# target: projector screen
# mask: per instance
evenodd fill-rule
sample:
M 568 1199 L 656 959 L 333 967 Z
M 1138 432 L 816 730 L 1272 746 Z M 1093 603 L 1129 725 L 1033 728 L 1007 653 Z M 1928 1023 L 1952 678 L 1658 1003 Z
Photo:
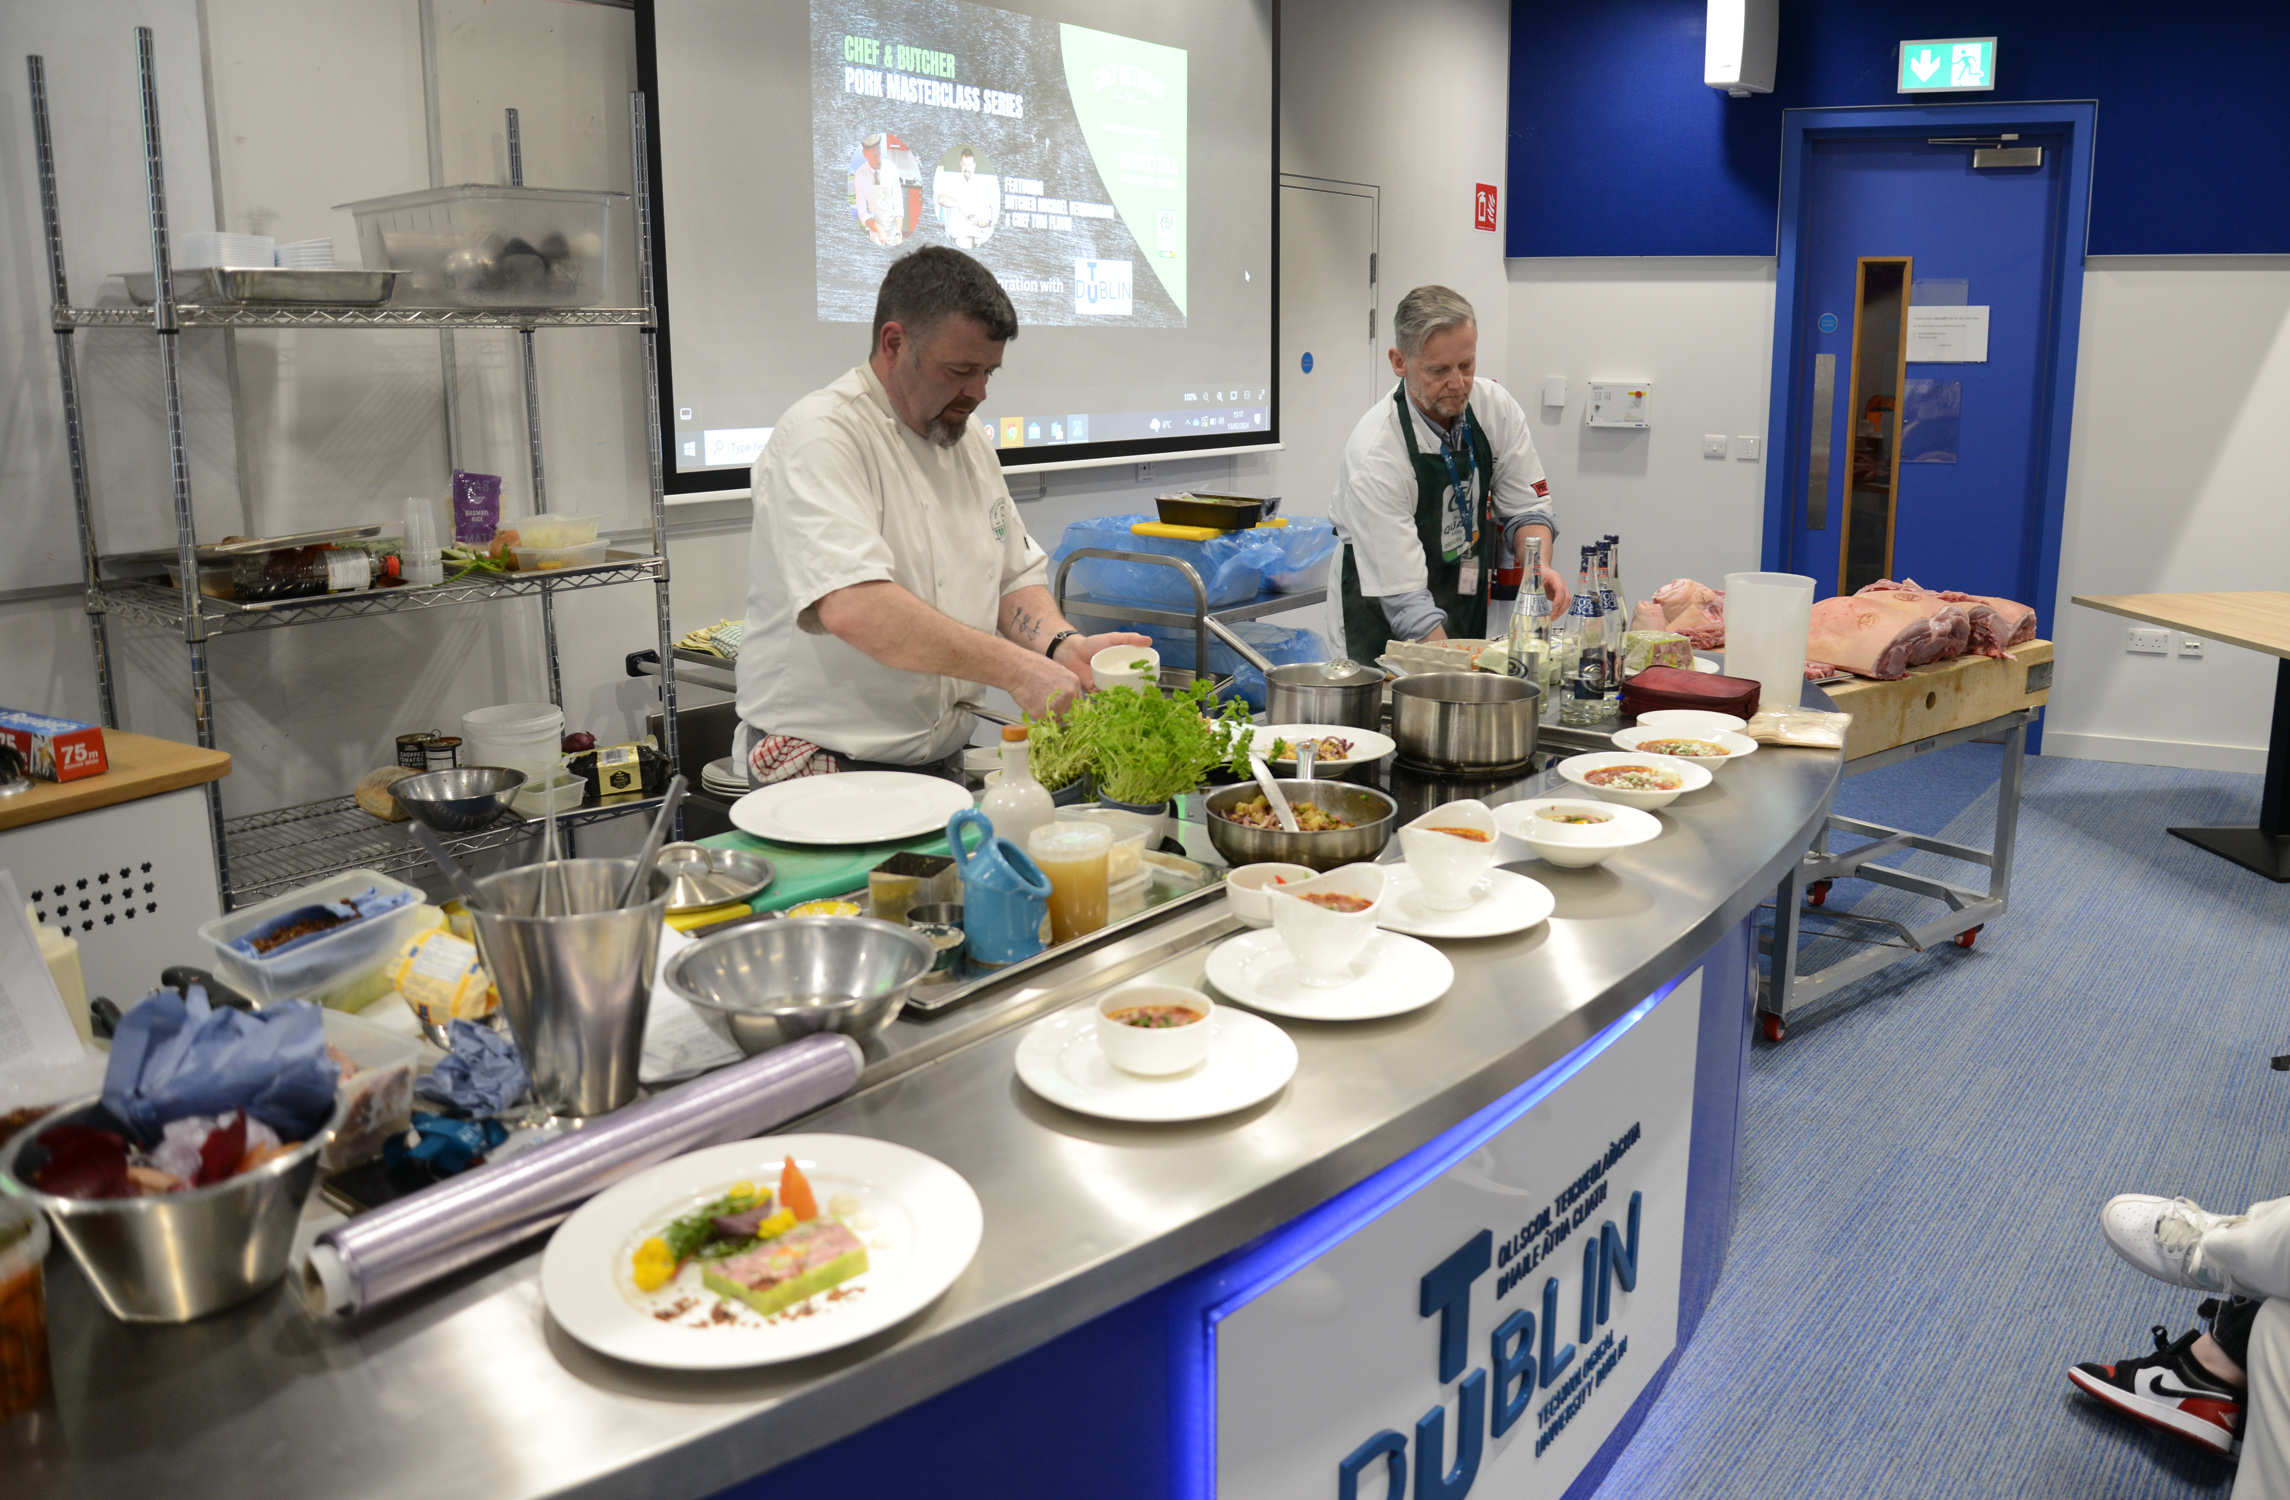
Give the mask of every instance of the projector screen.
M 1008 292 L 1021 325 L 976 417 L 1007 468 L 1052 467 L 1276 445 L 1275 20 L 1271 0 L 704 0 L 652 0 L 638 7 L 641 82 L 651 102 L 655 262 L 663 321 L 663 421 L 671 494 L 739 490 L 781 411 L 867 358 L 877 287 L 893 259 L 923 245 L 951 245 L 979 258 Z

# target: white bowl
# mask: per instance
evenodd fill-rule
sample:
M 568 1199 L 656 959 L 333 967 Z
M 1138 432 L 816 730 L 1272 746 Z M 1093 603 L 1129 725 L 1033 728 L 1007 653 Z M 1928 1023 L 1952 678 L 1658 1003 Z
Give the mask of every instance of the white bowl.
M 964 770 L 973 774 L 998 773 L 1003 761 L 1000 744 L 984 746 L 969 746 L 964 749 L 962 764 Z
M 1602 799 L 1649 812 L 1664 807 L 1677 797 L 1709 786 L 1713 778 L 1710 769 L 1692 760 L 1616 751 L 1575 756 L 1560 762 L 1558 769 L 1562 778 Z M 1650 767 L 1678 775 L 1681 784 L 1672 790 L 1639 790 L 1599 785 L 1587 779 L 1591 773 L 1610 767 L 1633 765 Z
M 1733 760 L 1741 759 L 1757 751 L 1757 742 L 1742 734 L 1726 731 L 1712 733 L 1686 732 L 1667 726 L 1650 726 L 1643 724 L 1616 731 L 1609 738 L 1623 751 L 1637 752 L 1646 742 L 1670 739 L 1693 739 L 1715 745 L 1727 753 L 1722 756 L 1696 756 L 1674 755 L 1667 757 L 1702 765 L 1713 771 Z
M 1157 651 L 1149 647 L 1115 646 L 1096 652 L 1089 663 L 1094 686 L 1099 689 L 1121 686 L 1158 690 L 1160 661 Z M 1147 664 L 1143 669 L 1131 665 L 1141 661 Z
M 1306 866 L 1279 862 L 1260 862 L 1238 867 L 1229 873 L 1226 880 L 1228 903 L 1234 915 L 1253 928 L 1268 928 L 1273 921 L 1268 889 L 1278 884 L 1291 884 L 1314 878 L 1318 872 Z
M 1615 852 L 1656 838 L 1663 832 L 1661 821 L 1650 813 L 1604 801 L 1561 797 L 1543 797 L 1504 805 L 1494 811 L 1502 832 L 1524 843 L 1545 862 L 1565 868 L 1587 868 L 1598 864 Z M 1562 823 L 1543 816 L 1546 809 L 1593 814 L 1606 820 L 1595 824 Z
M 1462 799 L 1437 806 L 1399 830 L 1398 835 L 1407 863 L 1421 884 L 1420 904 L 1436 910 L 1459 911 L 1472 905 L 1472 888 L 1496 862 L 1498 825 L 1490 809 L 1478 799 Z M 1485 835 L 1484 839 L 1474 839 L 1440 830 L 1457 827 Z
M 1637 716 L 1637 725 L 1658 727 L 1669 733 L 1681 735 L 1710 735 L 1725 732 L 1740 732 L 1746 728 L 1746 721 L 1736 716 L 1710 711 L 1677 709 L 1648 711 Z
M 1383 866 L 1356 862 L 1307 880 L 1274 887 L 1266 893 L 1272 912 L 1274 929 L 1296 962 L 1300 981 L 1309 987 L 1332 988 L 1348 984 L 1355 978 L 1351 963 L 1375 934 L 1389 876 Z M 1308 900 L 1309 896 L 1339 893 L 1367 900 L 1368 905 L 1356 912 L 1335 911 Z
M 1147 1076 L 1162 1076 L 1186 1071 L 1204 1060 L 1212 1037 L 1213 1002 L 1201 991 L 1177 985 L 1147 982 L 1121 986 L 1101 997 L 1096 1006 L 1096 1039 L 1107 1060 L 1124 1071 Z M 1188 1024 L 1162 1028 L 1141 1028 L 1114 1019 L 1116 1012 L 1141 1005 L 1182 1006 L 1197 1013 L 1198 1019 Z

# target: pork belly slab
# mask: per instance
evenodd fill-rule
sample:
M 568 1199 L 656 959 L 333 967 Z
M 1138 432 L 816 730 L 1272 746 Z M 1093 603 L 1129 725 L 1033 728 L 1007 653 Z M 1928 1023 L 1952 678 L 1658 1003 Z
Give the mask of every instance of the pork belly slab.
M 1808 669 L 1827 664 L 1856 675 L 1879 680 L 1895 680 L 1905 675 L 1908 667 L 1962 653 L 1970 633 L 1969 617 L 1960 607 L 1933 600 L 1940 608 L 1885 592 L 1834 597 L 1813 604 L 1807 646 Z

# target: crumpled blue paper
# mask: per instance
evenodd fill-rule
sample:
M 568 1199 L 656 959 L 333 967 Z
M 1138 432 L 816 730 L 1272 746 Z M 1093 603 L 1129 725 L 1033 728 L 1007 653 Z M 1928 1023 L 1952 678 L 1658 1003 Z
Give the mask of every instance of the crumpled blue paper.
M 452 1176 L 469 1168 L 507 1140 L 510 1131 L 495 1120 L 467 1121 L 418 1110 L 410 1116 L 417 1143 L 408 1146 L 405 1133 L 394 1134 L 384 1146 L 384 1165 L 393 1167 L 407 1161 L 425 1162 L 437 1176 Z
M 529 1079 L 514 1041 L 508 1036 L 468 1020 L 456 1019 L 447 1028 L 452 1052 L 416 1082 L 416 1092 L 422 1098 L 445 1104 L 483 1120 L 510 1108 L 529 1089 Z
M 340 1069 L 327 1055 L 320 1008 L 303 1001 L 282 1001 L 256 1013 L 210 1006 L 203 986 L 193 984 L 186 995 L 162 989 L 124 1013 L 114 1037 L 103 1089 L 103 1106 L 149 1145 L 158 1141 L 166 1123 L 192 1115 L 225 1115 L 240 1108 L 268 1124 L 287 1142 L 306 1140 L 326 1123 L 335 1108 Z
M 368 918 L 394 910 L 415 900 L 417 893 L 409 889 L 385 896 L 377 887 L 369 886 L 365 891 L 340 900 L 312 904 L 289 911 L 230 941 L 227 946 L 250 959 L 268 961 L 341 930 L 341 924 L 302 936 L 266 951 L 257 949 L 256 941 L 266 935 L 298 924 L 318 913 L 330 913 L 347 921 Z

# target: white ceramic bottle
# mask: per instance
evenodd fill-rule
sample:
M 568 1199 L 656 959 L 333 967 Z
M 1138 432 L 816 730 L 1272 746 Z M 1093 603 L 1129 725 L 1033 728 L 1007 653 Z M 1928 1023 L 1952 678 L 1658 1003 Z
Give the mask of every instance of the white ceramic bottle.
M 1003 727 L 1002 760 L 998 783 L 987 788 L 979 809 L 992 824 L 995 833 L 1025 849 L 1030 832 L 1054 820 L 1055 808 L 1051 794 L 1035 778 L 1029 766 L 1028 732 L 1024 726 L 1012 725 Z

